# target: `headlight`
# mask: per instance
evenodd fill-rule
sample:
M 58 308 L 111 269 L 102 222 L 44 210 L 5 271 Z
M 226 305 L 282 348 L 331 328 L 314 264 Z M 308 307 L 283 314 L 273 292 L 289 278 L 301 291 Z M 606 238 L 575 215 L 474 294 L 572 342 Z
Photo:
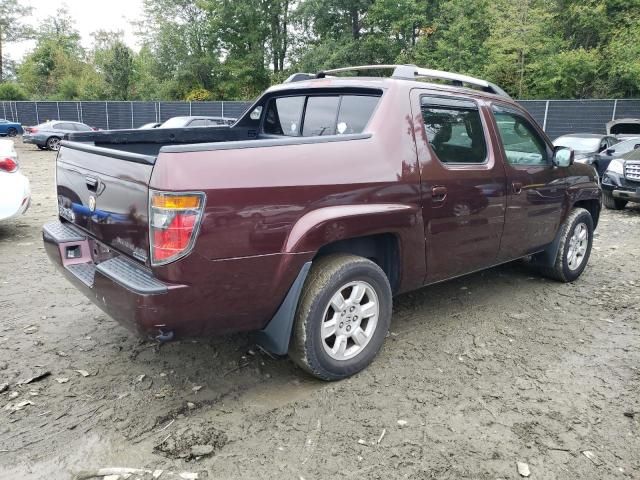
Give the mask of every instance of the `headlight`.
M 624 165 L 622 161 L 615 159 L 609 163 L 607 170 L 607 172 L 617 173 L 615 174 L 623 175 L 624 173 Z

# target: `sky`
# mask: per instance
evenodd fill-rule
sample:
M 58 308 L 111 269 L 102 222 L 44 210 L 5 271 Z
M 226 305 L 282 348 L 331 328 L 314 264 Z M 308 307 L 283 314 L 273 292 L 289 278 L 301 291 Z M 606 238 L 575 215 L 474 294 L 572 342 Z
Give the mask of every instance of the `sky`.
M 35 27 L 45 18 L 53 15 L 60 6 L 66 6 L 68 11 L 75 22 L 75 26 L 82 38 L 83 47 L 90 47 L 92 39 L 91 33 L 97 30 L 124 31 L 126 44 L 137 50 L 138 44 L 134 33 L 135 29 L 130 22 L 142 18 L 142 0 L 44 0 L 26 0 L 22 3 L 33 6 L 33 14 L 25 21 Z M 7 55 L 13 60 L 19 60 L 31 49 L 36 45 L 34 41 L 14 43 L 3 46 Z

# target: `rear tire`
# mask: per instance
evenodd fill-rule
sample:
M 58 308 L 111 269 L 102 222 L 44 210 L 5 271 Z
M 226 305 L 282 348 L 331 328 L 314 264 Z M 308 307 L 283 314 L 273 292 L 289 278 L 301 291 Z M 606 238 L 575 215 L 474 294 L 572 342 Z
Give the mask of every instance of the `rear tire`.
M 603 191 L 602 194 L 603 203 L 607 209 L 616 210 L 623 210 L 628 202 L 625 200 L 618 199 L 613 196 L 611 192 L 607 191 Z
M 575 281 L 582 273 L 586 267 L 589 259 L 592 247 L 594 226 L 592 217 L 586 209 L 580 208 L 575 208 L 571 212 L 561 227 L 560 234 L 560 242 L 553 267 L 542 267 L 542 274 L 548 277 L 566 283 Z
M 300 367 L 317 378 L 328 381 L 346 378 L 366 368 L 373 360 L 381 348 L 389 327 L 392 309 L 392 294 L 388 279 L 380 267 L 366 258 L 345 254 L 328 255 L 315 261 L 305 283 L 296 314 L 292 341 L 289 353 L 291 359 Z
M 47 149 L 54 151 L 58 151 L 60 148 L 60 138 L 55 136 L 53 137 L 48 138 L 46 143 Z
M 7 130 L 7 133 L 8 137 L 16 137 L 18 133 L 17 129 L 16 129 L 12 127 Z

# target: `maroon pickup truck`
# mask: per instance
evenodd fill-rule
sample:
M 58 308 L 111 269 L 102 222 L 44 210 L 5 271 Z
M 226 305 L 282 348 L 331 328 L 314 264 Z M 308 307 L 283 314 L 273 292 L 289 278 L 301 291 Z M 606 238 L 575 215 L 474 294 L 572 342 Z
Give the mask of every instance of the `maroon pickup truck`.
M 312 75 L 300 74 L 266 91 L 234 125 L 227 127 L 94 132 L 71 134 L 59 150 L 56 169 L 59 220 L 44 226 L 43 233 L 47 254 L 72 283 L 112 317 L 140 333 L 163 340 L 177 337 L 255 330 L 258 344 L 278 355 L 288 354 L 298 365 L 319 378 L 330 380 L 348 377 L 369 365 L 381 347 L 391 321 L 392 295 L 521 258 L 530 258 L 544 274 L 567 283 L 576 280 L 586 267 L 600 211 L 600 188 L 593 168 L 573 163 L 573 151 L 554 147 L 530 116 L 495 85 L 471 77 L 401 65 L 388 77 L 340 76 L 342 69 Z M 391 67 L 352 67 L 356 71 Z

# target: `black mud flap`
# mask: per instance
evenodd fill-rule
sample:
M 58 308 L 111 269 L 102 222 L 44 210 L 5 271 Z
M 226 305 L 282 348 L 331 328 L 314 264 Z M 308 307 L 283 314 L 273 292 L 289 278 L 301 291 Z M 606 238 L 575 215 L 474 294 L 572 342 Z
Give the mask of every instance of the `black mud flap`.
M 288 352 L 294 319 L 301 291 L 311 266 L 313 262 L 306 262 L 303 266 L 278 310 L 265 328 L 254 333 L 254 340 L 258 345 L 274 355 L 286 355 Z

